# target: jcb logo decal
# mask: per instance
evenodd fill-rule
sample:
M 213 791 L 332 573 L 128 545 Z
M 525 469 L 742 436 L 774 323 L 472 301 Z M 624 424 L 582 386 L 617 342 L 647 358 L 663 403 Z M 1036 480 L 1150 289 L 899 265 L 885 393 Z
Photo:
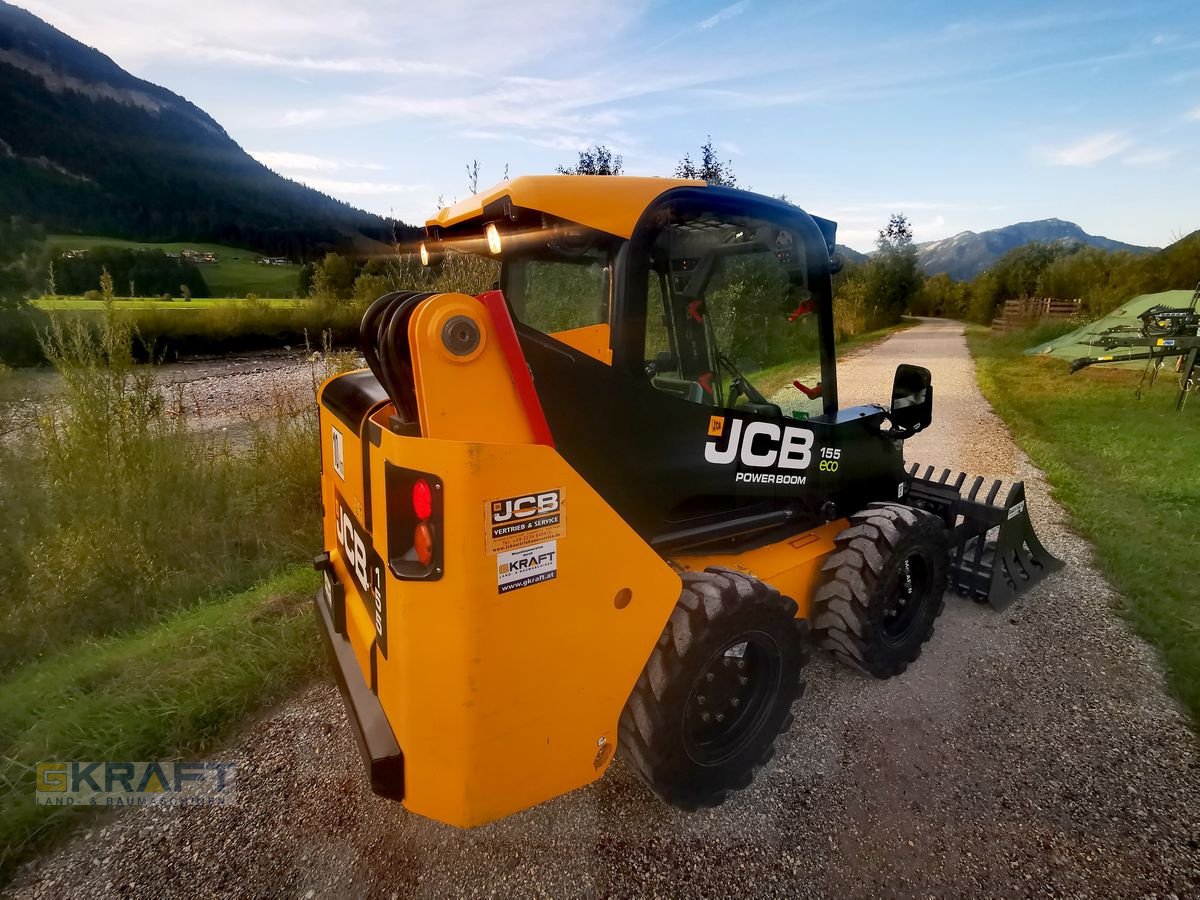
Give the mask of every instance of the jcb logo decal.
M 484 508 L 487 531 L 486 550 L 490 554 L 512 551 L 542 542 L 555 540 L 566 536 L 566 515 L 565 490 L 561 487 L 507 498 L 487 500 Z
M 496 501 L 492 501 L 492 524 L 500 524 L 512 521 L 519 521 L 552 514 L 558 512 L 560 505 L 560 491 L 554 490 Z
M 740 460 L 743 465 L 754 468 L 776 468 L 794 470 L 805 470 L 811 462 L 814 433 L 808 429 L 790 425 L 782 426 L 774 422 L 752 421 L 745 423 L 741 419 L 733 418 L 727 424 L 724 418 L 715 416 L 710 418 L 709 437 L 705 446 L 705 458 L 709 463 L 724 465 Z M 723 448 L 719 448 L 719 438 L 727 429 L 728 437 Z
M 382 561 L 371 544 L 369 536 L 363 533 L 341 497 L 337 496 L 335 519 L 335 533 L 344 563 L 352 575 L 361 598 L 371 614 L 378 639 L 380 653 L 387 658 L 387 643 L 385 578 Z

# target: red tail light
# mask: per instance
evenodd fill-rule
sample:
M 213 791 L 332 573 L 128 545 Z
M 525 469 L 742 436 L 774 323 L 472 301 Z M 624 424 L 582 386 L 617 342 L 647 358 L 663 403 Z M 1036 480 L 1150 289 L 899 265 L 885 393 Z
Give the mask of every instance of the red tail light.
M 430 519 L 433 511 L 433 500 L 432 491 L 428 482 L 423 478 L 418 478 L 413 485 L 412 494 L 412 502 L 414 513 L 419 521 L 424 522 Z

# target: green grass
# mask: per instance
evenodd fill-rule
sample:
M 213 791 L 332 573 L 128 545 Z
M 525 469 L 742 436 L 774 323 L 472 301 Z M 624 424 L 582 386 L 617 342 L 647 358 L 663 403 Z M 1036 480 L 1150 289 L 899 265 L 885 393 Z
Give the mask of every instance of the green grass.
M 178 253 L 184 250 L 214 253 L 220 259 L 219 263 L 197 265 L 214 298 L 243 297 L 250 292 L 263 297 L 288 298 L 296 295 L 300 265 L 272 266 L 259 265 L 255 261 L 261 254 L 254 251 L 221 245 L 189 242 L 173 243 L 147 243 L 100 236 L 48 235 L 46 241 L 47 246 L 64 250 L 89 250 L 100 247 L 158 250 L 168 253 Z
M 197 757 L 228 737 L 250 713 L 286 698 L 319 669 L 320 642 L 309 604 L 318 582 L 311 568 L 295 566 L 249 590 L 190 609 L 136 632 L 83 643 L 12 673 L 0 686 L 0 885 L 10 878 L 20 862 L 59 839 L 71 828 L 95 818 L 90 810 L 44 807 L 34 805 L 34 767 L 37 761 L 155 760 Z
M 228 306 L 232 301 L 227 298 L 195 298 L 189 302 L 178 298 L 172 301 L 165 301 L 155 298 L 118 298 L 113 300 L 114 310 L 140 310 L 151 309 L 175 312 L 185 312 L 193 310 L 218 308 Z M 57 296 L 55 297 L 43 297 L 33 302 L 35 306 L 43 310 L 85 311 L 102 312 L 105 308 L 103 300 L 90 300 L 79 297 Z M 256 301 L 274 309 L 300 308 L 311 301 L 291 299 L 269 299 Z
M 1069 512 L 1072 526 L 1093 544 L 1102 570 L 1124 598 L 1120 610 L 1140 634 L 1160 650 L 1173 689 L 1200 728 L 1200 584 L 1195 576 L 1200 562 L 1200 397 L 1192 396 L 1182 413 L 1175 413 L 1176 379 L 1167 366 L 1140 402 L 1133 395 L 1141 373 L 1097 367 L 1069 376 L 1065 360 L 1023 356 L 1021 351 L 1053 336 L 1049 333 L 1029 332 L 999 337 L 973 327 L 968 334 L 983 392 L 1034 462 L 1045 471 L 1056 496 Z

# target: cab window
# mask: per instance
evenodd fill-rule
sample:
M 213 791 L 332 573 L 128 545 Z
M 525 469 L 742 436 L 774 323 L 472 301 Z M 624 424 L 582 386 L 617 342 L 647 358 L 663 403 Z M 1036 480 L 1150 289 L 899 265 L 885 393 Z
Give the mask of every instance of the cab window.
M 773 223 L 752 217 L 698 213 L 671 216 L 653 237 L 649 265 L 644 368 L 655 388 L 692 402 L 715 407 L 738 408 L 768 416 L 819 413 L 821 404 L 793 386 L 794 379 L 816 384 L 820 371 L 815 313 L 802 243 L 792 232 Z

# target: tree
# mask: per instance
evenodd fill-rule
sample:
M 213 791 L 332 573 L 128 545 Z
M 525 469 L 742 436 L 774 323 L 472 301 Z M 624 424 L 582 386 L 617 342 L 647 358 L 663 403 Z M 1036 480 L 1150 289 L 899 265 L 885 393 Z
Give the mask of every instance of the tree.
M 577 165 L 570 167 L 558 166 L 556 170 L 559 174 L 578 175 L 607 175 L 614 176 L 621 175 L 623 171 L 623 158 L 619 154 L 615 154 L 606 146 L 601 144 L 579 151 Z
M 314 297 L 337 301 L 350 299 L 354 292 L 354 282 L 357 275 L 357 268 L 352 261 L 339 254 L 331 252 L 326 254 L 323 260 L 314 267 L 311 292 Z
M 710 135 L 700 149 L 700 164 L 695 163 L 687 152 L 676 167 L 675 174 L 676 178 L 701 179 L 711 185 L 736 186 L 737 180 L 730 161 L 721 161 L 717 155 Z
M 478 194 L 479 167 L 479 163 L 477 159 L 473 159 L 471 164 L 467 164 L 466 169 L 468 181 L 468 188 L 471 195 Z
M 915 303 L 923 285 L 923 274 L 921 270 L 911 228 L 906 216 L 900 213 L 891 214 L 887 225 L 880 231 L 876 242 L 877 252 L 868 265 L 868 289 L 889 322 L 897 322 L 905 310 Z

